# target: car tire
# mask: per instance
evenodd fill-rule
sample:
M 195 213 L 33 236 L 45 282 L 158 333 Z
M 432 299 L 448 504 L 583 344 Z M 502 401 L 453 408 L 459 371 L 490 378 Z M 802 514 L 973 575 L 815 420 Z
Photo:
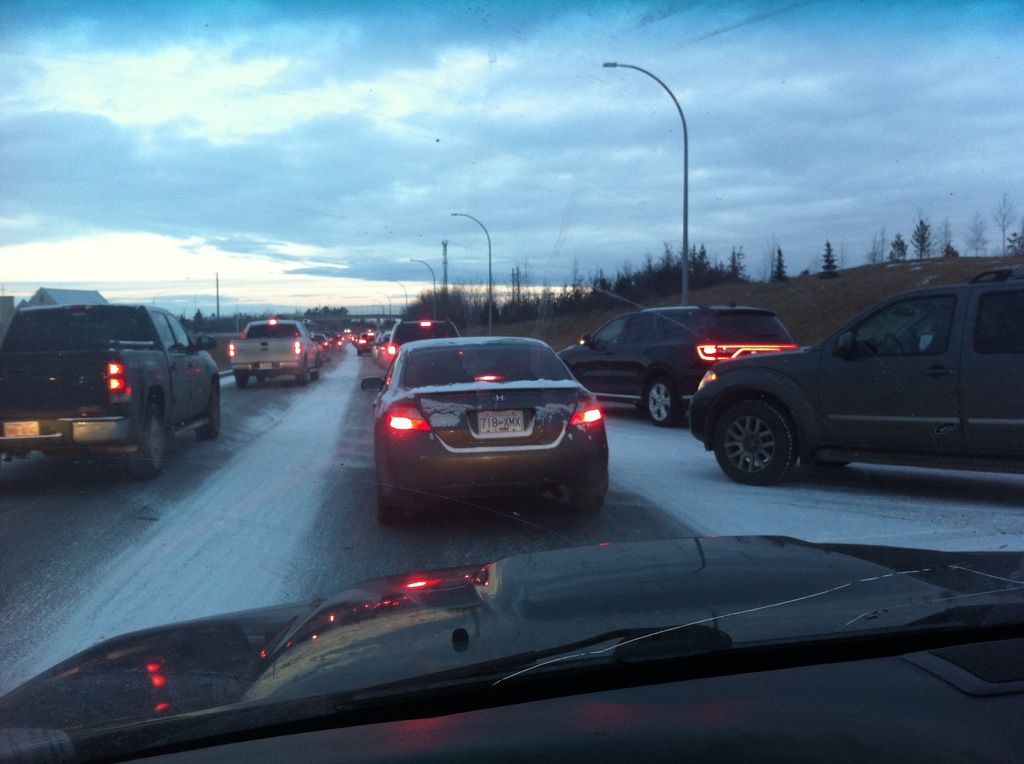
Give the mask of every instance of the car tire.
M 645 410 L 649 419 L 657 426 L 669 427 L 678 425 L 683 416 L 682 405 L 675 386 L 669 378 L 663 375 L 654 377 L 647 385 L 643 397 Z
M 249 382 L 250 375 L 246 373 L 237 371 L 233 373 L 236 384 L 238 388 L 242 389 L 246 388 Z
M 221 421 L 220 392 L 219 381 L 212 383 L 210 391 L 210 396 L 207 408 L 203 415 L 207 418 L 207 423 L 199 427 L 194 431 L 197 439 L 206 441 L 215 439 L 219 436 Z
M 295 375 L 295 379 L 296 383 L 300 386 L 304 386 L 308 383 L 310 374 L 308 368 L 308 362 L 304 362 L 303 366 L 300 372 Z
M 310 378 L 315 381 L 320 379 L 321 369 L 318 363 L 317 367 L 310 371 Z
M 166 459 L 168 435 L 162 410 L 156 403 L 150 402 L 147 406 L 143 421 L 137 450 L 128 456 L 128 469 L 131 475 L 138 479 L 148 480 L 157 477 L 162 470 Z
M 405 510 L 401 502 L 387 491 L 383 489 L 378 484 L 377 491 L 377 501 L 376 514 L 378 523 L 384 525 L 394 525 L 404 519 L 406 515 Z
M 606 496 L 606 490 L 595 490 L 585 487 L 581 487 L 570 491 L 568 499 L 571 508 L 575 513 L 586 514 L 595 513 L 600 510 L 604 503 Z
M 761 400 L 743 400 L 731 406 L 717 421 L 713 436 L 713 447 L 718 464 L 728 477 L 740 484 L 762 486 L 774 484 L 783 479 L 796 460 L 796 442 L 793 425 L 789 415 L 772 404 Z

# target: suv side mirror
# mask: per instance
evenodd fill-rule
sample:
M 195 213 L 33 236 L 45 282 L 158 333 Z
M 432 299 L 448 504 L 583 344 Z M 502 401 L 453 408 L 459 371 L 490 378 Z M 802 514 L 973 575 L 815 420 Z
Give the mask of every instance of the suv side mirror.
M 371 377 L 361 379 L 361 390 L 366 391 L 373 391 L 378 392 L 384 389 L 384 379 L 379 377 Z
M 208 335 L 201 335 L 197 338 L 195 346 L 198 350 L 205 351 L 209 351 L 215 349 L 218 343 L 214 338 Z
M 851 359 L 854 355 L 854 338 L 852 332 L 848 331 L 841 334 L 837 339 L 833 350 L 833 354 L 838 357 L 846 359 Z

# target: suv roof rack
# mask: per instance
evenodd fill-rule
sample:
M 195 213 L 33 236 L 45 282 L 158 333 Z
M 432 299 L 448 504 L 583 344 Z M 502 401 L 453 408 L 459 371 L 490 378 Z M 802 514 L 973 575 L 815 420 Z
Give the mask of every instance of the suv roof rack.
M 996 269 L 982 272 L 970 279 L 968 283 L 983 283 L 998 282 L 1010 280 L 1024 279 L 1024 267 L 1016 266 L 1016 267 Z

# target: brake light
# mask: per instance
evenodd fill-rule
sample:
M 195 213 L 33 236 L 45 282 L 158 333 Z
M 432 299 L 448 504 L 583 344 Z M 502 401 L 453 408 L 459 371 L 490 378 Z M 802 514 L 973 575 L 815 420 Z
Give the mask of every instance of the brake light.
M 570 425 L 577 425 L 584 426 L 594 424 L 603 419 L 603 414 L 596 399 L 592 397 L 588 397 L 579 399 L 575 410 L 570 420 Z
M 269 319 L 268 323 L 272 326 L 276 326 L 278 323 L 277 319 Z
M 234 342 L 229 342 L 228 347 L 228 356 L 233 359 L 236 355 L 236 347 Z
M 388 412 L 388 425 L 391 430 L 408 431 L 412 430 L 427 431 L 431 429 L 426 420 L 422 418 L 421 412 L 414 405 L 393 405 Z
M 128 383 L 126 371 L 124 364 L 116 361 L 110 361 L 107 365 L 107 385 L 110 401 L 112 403 L 122 403 L 130 401 L 131 392 L 131 388 Z
M 387 346 L 387 353 L 392 356 L 396 355 L 397 350 L 397 346 L 389 343 Z
M 483 375 L 478 375 L 474 377 L 474 381 L 479 382 L 497 382 L 505 380 L 502 375 L 492 374 L 485 374 Z
M 699 359 L 710 362 L 715 362 L 735 359 L 743 356 L 771 352 L 777 352 L 797 349 L 797 345 L 793 343 L 731 343 L 723 344 L 707 342 L 696 345 Z
M 420 321 L 419 324 L 420 327 L 428 328 L 433 325 L 431 321 Z
M 296 340 L 293 344 L 294 352 L 295 355 L 302 355 L 302 345 L 301 341 Z

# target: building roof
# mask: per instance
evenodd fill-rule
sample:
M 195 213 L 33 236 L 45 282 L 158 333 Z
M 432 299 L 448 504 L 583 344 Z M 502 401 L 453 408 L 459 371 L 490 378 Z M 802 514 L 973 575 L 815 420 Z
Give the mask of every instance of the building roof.
M 20 303 L 18 307 L 48 305 L 81 305 L 108 304 L 107 300 L 97 290 L 78 290 L 41 287 L 26 301 Z

